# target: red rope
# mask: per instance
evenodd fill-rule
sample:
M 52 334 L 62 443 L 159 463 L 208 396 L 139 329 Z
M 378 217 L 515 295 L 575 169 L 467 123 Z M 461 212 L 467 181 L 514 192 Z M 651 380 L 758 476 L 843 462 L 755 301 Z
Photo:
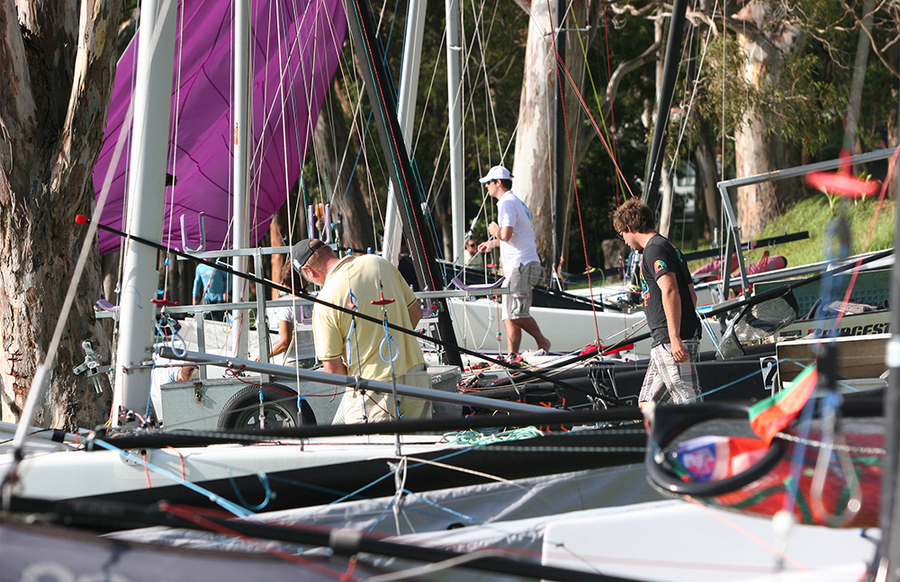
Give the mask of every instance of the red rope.
M 590 261 L 588 256 L 586 240 L 584 232 L 584 225 L 576 176 L 576 170 L 573 157 L 565 100 L 562 98 L 562 108 L 567 148 L 569 156 L 573 191 L 575 196 L 576 204 L 576 209 L 579 222 L 581 240 L 588 280 L 588 288 L 590 291 L 591 307 L 594 318 L 595 330 L 595 336 L 599 345 L 600 335 L 596 304 L 593 298 L 593 294 Z M 564 86 L 561 78 L 557 74 L 557 79 L 560 93 L 564 94 Z M 553 49 L 556 53 L 555 39 L 553 41 Z
M 604 46 L 606 55 L 607 79 L 607 87 L 611 76 L 611 60 L 609 42 L 609 28 L 607 16 L 608 14 L 608 7 L 604 6 L 603 17 Z M 613 101 L 611 98 L 610 103 L 610 117 L 612 133 L 612 154 L 614 159 L 617 159 L 617 143 L 615 139 L 615 127 L 616 127 L 614 115 Z M 617 206 L 621 204 L 620 197 L 621 193 L 620 186 L 620 180 L 614 180 L 615 188 L 615 198 Z
M 560 69 L 563 71 L 570 87 L 574 93 L 583 110 L 608 154 L 615 168 L 618 178 L 622 180 L 631 196 L 636 197 L 631 189 L 619 165 L 615 155 L 608 143 L 587 105 L 581 93 L 560 56 L 554 47 L 554 54 Z
M 577 185 L 576 172 L 569 129 L 565 99 L 561 98 L 561 107 L 563 114 L 563 122 L 565 130 L 567 149 L 569 156 L 572 184 L 576 202 L 576 209 L 579 222 L 581 240 L 587 274 L 591 300 L 591 307 L 594 318 L 595 334 L 598 344 L 600 340 L 599 326 L 596 306 L 593 297 L 590 262 L 587 252 L 587 246 L 584 231 L 584 225 L 580 202 L 580 197 Z M 550 35 L 552 49 L 557 61 L 558 71 L 564 67 L 564 62 L 560 59 L 555 35 Z M 557 79 L 559 94 L 564 97 L 564 85 L 561 77 L 558 73 Z M 552 15 L 552 10 L 548 1 L 548 13 Z

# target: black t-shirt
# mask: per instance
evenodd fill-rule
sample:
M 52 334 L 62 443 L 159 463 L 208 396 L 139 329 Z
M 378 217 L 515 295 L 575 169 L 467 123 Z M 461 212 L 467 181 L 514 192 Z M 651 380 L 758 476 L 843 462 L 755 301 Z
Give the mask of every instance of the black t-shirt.
M 680 336 L 682 340 L 700 337 L 700 322 L 695 310 L 689 288 L 691 277 L 682 253 L 678 250 L 662 235 L 656 234 L 647 244 L 642 251 L 641 270 L 642 292 L 644 298 L 645 310 L 654 346 L 661 344 L 670 343 L 666 318 L 662 301 L 661 291 L 657 283 L 657 277 L 672 272 L 675 276 L 681 303 L 681 315 Z

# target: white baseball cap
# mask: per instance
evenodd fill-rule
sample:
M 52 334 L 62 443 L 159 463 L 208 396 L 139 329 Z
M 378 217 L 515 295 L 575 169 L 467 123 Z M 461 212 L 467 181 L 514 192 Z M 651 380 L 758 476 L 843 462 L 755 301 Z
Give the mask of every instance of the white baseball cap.
M 493 180 L 501 179 L 510 179 L 513 177 L 508 169 L 501 165 L 498 165 L 491 168 L 488 173 L 484 177 L 479 180 L 481 183 L 485 183 L 489 182 Z

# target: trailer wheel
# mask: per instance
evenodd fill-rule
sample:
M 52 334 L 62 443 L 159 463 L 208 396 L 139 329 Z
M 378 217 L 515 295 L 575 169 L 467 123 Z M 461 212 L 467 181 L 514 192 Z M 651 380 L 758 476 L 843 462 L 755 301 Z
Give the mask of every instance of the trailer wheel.
M 300 413 L 298 417 L 296 391 L 286 386 L 275 383 L 268 383 L 261 386 L 247 386 L 236 393 L 229 399 L 219 416 L 217 425 L 219 429 L 249 429 L 290 427 L 316 424 L 315 414 L 306 400 L 302 398 Z M 264 426 L 260 426 L 260 391 L 262 391 L 264 422 Z

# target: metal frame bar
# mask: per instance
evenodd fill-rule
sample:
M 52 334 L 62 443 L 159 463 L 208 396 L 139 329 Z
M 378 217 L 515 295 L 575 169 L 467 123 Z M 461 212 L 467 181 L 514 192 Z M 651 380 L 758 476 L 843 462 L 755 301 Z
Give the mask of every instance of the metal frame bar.
M 159 350 L 162 357 L 259 373 L 267 375 L 291 378 L 337 386 L 351 386 L 383 394 L 392 394 L 394 387 L 391 382 L 367 380 L 358 377 L 330 374 L 325 372 L 308 370 L 291 366 L 283 366 L 220 356 L 211 356 L 197 352 L 179 352 L 169 347 L 164 347 Z M 460 394 L 425 388 L 396 384 L 396 391 L 398 395 L 502 411 L 518 413 L 548 412 L 556 409 L 561 414 L 566 414 L 563 410 L 496 399 Z
M 722 269 L 727 269 L 730 262 L 727 258 L 730 241 L 734 240 L 733 247 L 738 259 L 741 284 L 746 294 L 749 290 L 749 281 L 741 250 L 739 230 L 728 192 L 729 188 L 782 180 L 801 176 L 810 172 L 836 169 L 848 163 L 852 165 L 889 158 L 895 154 L 897 147 L 852 156 L 848 159 L 840 158 L 781 170 L 777 170 L 757 175 L 718 182 L 717 187 L 720 193 L 729 227 L 726 231 L 725 258 Z M 730 288 L 733 282 L 730 272 L 723 272 L 721 290 L 723 298 L 727 297 L 726 290 Z

